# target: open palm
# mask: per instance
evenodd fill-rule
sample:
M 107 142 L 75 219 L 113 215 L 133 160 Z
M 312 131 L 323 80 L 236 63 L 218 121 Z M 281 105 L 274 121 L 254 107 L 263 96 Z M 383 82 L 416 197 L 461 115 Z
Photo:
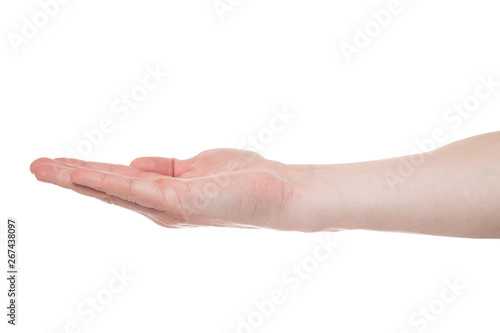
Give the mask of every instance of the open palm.
M 294 192 L 293 180 L 287 176 L 286 165 L 265 159 L 257 153 L 234 149 L 215 149 L 203 152 L 192 158 L 184 160 L 159 157 L 146 157 L 135 159 L 129 166 L 85 161 L 75 159 L 59 158 L 55 159 L 41 158 L 33 162 L 30 168 L 39 180 L 57 185 L 100 200 L 138 212 L 162 226 L 169 227 L 202 226 L 230 226 L 251 228 L 260 227 L 284 230 L 297 230 L 297 217 L 293 212 L 293 201 L 296 196 Z

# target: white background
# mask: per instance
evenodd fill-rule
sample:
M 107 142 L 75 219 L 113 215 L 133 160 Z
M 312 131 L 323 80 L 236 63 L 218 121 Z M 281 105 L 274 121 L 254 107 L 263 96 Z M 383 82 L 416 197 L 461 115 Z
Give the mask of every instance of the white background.
M 341 242 L 340 247 L 314 270 L 295 292 L 283 278 L 292 267 L 308 260 L 325 234 L 207 228 L 179 230 L 163 229 L 141 216 L 36 180 L 28 168 L 34 158 L 66 156 L 68 146 L 75 147 L 85 138 L 81 132 L 95 129 L 103 118 L 111 118 L 115 126 L 84 159 L 127 164 L 137 156 L 191 157 L 203 150 L 220 147 L 235 147 L 268 126 L 275 108 L 286 107 L 297 116 L 260 151 L 265 157 L 288 163 L 341 163 L 408 155 L 417 148 L 415 141 L 428 139 L 436 126 L 446 131 L 447 142 L 499 129 L 500 88 L 455 129 L 442 119 L 446 110 L 473 93 L 480 75 L 500 80 L 499 61 L 500 57 L 498 7 L 495 1 L 401 1 L 401 11 L 348 63 L 339 46 L 344 42 L 352 44 L 357 30 L 374 19 L 369 13 L 387 8 L 389 1 L 232 1 L 232 9 L 221 18 L 211 0 L 197 1 L 72 1 L 61 6 L 53 18 L 16 51 L 8 37 L 22 32 L 24 16 L 29 20 L 42 9 L 36 0 L 19 0 L 0 3 L 0 94 L 2 163 L 1 168 L 1 236 L 5 236 L 7 216 L 17 218 L 19 226 L 19 268 L 18 327 L 6 325 L 7 280 L 1 278 L 1 332 L 64 332 L 66 324 L 75 321 L 80 332 L 237 332 L 239 318 L 246 320 L 257 312 L 254 302 L 269 299 L 272 289 L 284 291 L 286 300 L 256 327 L 242 332 L 447 332 L 497 332 L 500 328 L 499 241 L 460 239 L 391 233 L 352 231 L 331 235 Z M 168 71 L 170 76 L 124 119 L 119 118 L 110 105 L 143 81 L 148 66 Z M 124 270 L 135 278 L 88 323 L 77 312 L 78 306 L 105 290 L 115 271 Z M 415 311 L 433 304 L 442 312 L 425 326 L 409 323 Z M 447 279 L 468 287 L 440 310 L 439 300 Z M 2 270 L 6 271 L 5 238 L 1 238 Z

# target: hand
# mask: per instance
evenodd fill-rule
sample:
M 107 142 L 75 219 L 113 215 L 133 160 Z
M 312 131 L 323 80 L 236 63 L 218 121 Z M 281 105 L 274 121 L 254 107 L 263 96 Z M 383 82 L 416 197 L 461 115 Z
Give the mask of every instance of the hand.
M 55 159 L 41 158 L 34 161 L 30 168 L 38 180 L 54 184 L 81 194 L 97 198 L 107 203 L 123 207 L 142 214 L 163 227 L 216 226 L 254 228 L 267 228 L 283 230 L 298 230 L 307 231 L 311 228 L 299 217 L 297 203 L 298 193 L 295 189 L 297 178 L 287 165 L 277 162 L 264 159 L 261 155 L 250 151 L 231 149 L 215 149 L 200 153 L 195 157 L 185 160 L 157 157 L 145 157 L 134 160 L 130 166 L 91 162 L 74 159 L 60 158 Z
M 265 159 L 258 154 L 246 150 L 224 149 L 209 150 L 187 160 L 153 157 L 138 158 L 129 166 L 90 162 L 72 159 L 38 159 L 32 163 L 31 170 L 38 179 L 141 213 L 160 225 L 167 227 L 202 226 L 217 226 L 306 231 L 331 231 L 356 229 L 406 232 L 459 237 L 500 238 L 500 154 L 500 132 L 494 132 L 451 143 L 432 152 L 397 158 L 355 163 L 324 165 L 288 165 Z M 410 171 L 408 175 L 408 164 L 412 161 L 422 161 Z

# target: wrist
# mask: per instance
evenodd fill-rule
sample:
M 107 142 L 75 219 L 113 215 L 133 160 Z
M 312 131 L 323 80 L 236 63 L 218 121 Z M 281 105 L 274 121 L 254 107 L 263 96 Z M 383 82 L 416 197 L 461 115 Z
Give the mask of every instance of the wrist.
M 387 186 L 384 176 L 388 160 L 358 163 L 323 165 L 290 165 L 288 174 L 294 185 L 294 200 L 293 204 L 297 209 L 293 210 L 302 220 L 302 226 L 307 231 L 332 231 L 358 229 L 381 229 L 390 210 L 391 201 L 396 198 Z
M 343 201 L 343 194 L 341 189 L 335 185 L 335 181 L 336 165 L 287 165 L 285 173 L 287 180 L 291 185 L 293 190 L 292 200 L 289 202 L 287 215 L 292 217 L 295 223 L 299 225 L 300 231 L 312 232 L 323 231 L 336 231 L 346 229 L 351 229 L 352 226 L 346 217 L 348 208 Z

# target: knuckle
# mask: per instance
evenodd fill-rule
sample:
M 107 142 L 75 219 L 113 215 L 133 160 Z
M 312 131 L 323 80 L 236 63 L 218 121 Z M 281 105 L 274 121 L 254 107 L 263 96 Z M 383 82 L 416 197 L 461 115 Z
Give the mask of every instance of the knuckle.
M 126 178 L 125 181 L 125 187 L 126 193 L 127 193 L 131 194 L 135 192 L 134 191 L 136 186 L 134 185 L 137 185 L 133 178 Z
M 109 174 L 107 173 L 103 173 L 102 177 L 100 179 L 100 184 L 103 189 L 108 183 L 109 185 Z

